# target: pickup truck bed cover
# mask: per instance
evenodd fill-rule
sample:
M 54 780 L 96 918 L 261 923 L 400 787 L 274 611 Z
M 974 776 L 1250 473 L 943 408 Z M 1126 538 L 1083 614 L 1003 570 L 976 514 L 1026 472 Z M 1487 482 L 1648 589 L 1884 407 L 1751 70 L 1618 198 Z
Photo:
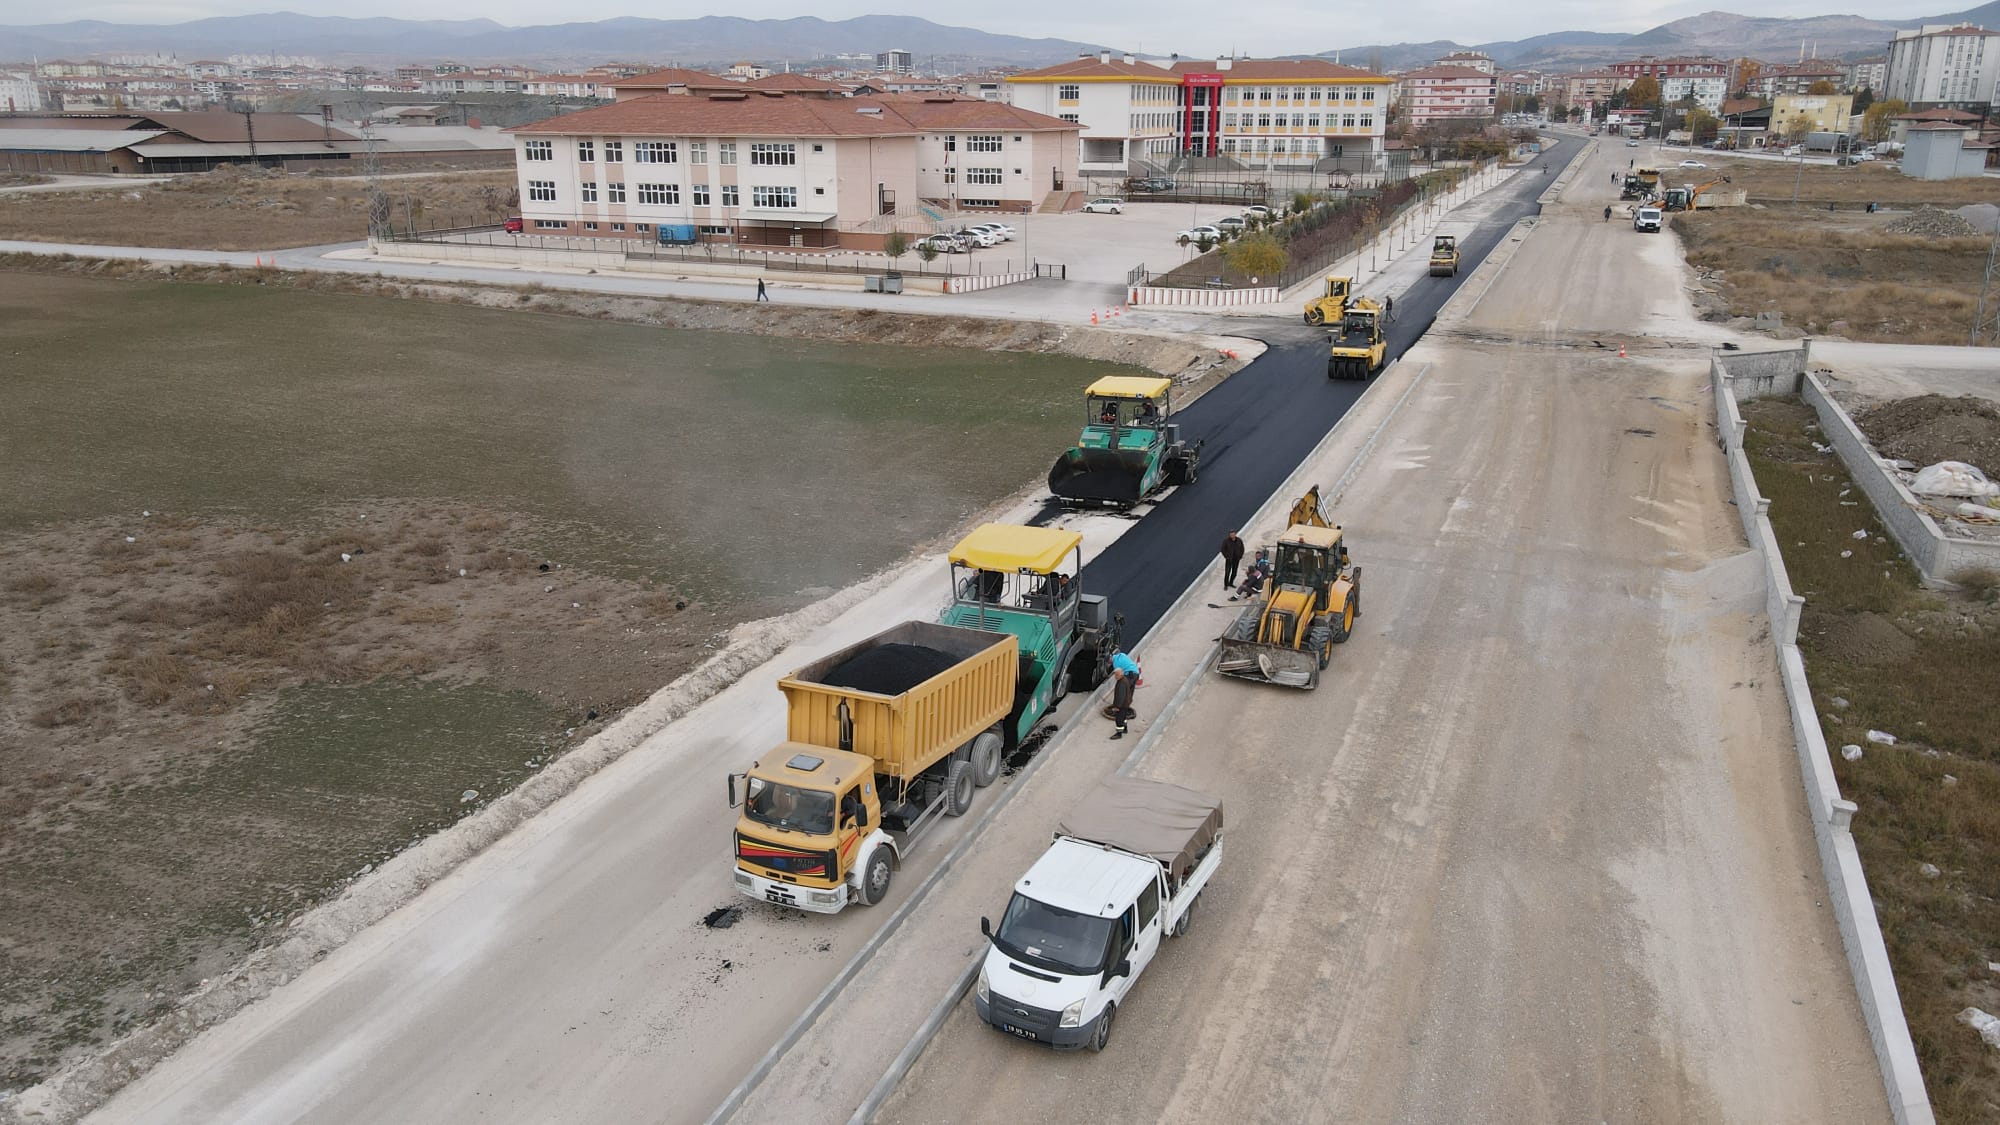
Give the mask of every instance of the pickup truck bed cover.
M 1152 857 L 1162 864 L 1176 882 L 1186 878 L 1221 833 L 1223 818 L 1220 800 L 1170 783 L 1112 776 L 1085 798 L 1058 826 L 1062 834 Z

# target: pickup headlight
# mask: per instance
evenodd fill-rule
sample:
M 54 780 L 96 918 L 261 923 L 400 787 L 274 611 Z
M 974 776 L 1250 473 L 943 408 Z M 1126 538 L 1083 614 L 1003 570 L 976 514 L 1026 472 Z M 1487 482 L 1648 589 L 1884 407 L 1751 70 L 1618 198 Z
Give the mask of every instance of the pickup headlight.
M 986 970 L 983 966 L 978 975 L 976 985 L 976 995 L 979 1001 L 987 1003 L 990 999 L 989 983 Z
M 1080 1025 L 1085 1001 L 1081 999 L 1064 1008 L 1060 1016 L 1059 1027 L 1072 1028 Z

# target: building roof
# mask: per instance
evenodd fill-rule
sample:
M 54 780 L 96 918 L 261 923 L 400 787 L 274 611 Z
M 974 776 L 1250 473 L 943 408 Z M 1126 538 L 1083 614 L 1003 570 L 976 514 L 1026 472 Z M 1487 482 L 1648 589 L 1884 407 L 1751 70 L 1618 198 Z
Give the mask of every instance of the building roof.
M 1941 131 L 1970 132 L 1972 126 L 1945 121 L 1933 120 L 1913 124 L 1908 127 L 1908 132 L 1924 132 Z
M 653 94 L 516 127 L 510 132 L 521 135 L 605 135 L 821 137 L 910 135 L 945 128 L 1032 131 L 1079 131 L 1080 125 L 1006 105 L 977 99 L 879 97 L 826 99 L 744 90 L 737 93 L 698 95 Z
M 360 139 L 340 129 L 329 129 L 316 117 L 282 113 L 257 113 L 248 115 L 254 120 L 247 125 L 244 114 L 221 111 L 152 112 L 142 116 L 145 120 L 157 126 L 177 132 L 195 141 L 217 143 L 246 143 L 254 139 L 257 144 L 294 142 L 353 141 Z
M 1165 82 L 1178 82 L 1179 75 L 1168 69 L 1149 62 L 1126 62 L 1121 56 L 1113 55 L 1106 61 L 1101 61 L 1101 55 L 1090 55 L 1039 69 L 1025 71 L 1008 77 L 1008 81 L 1043 81 L 1068 78 L 1142 78 Z
M 1764 108 L 1764 104 L 1760 99 L 1752 98 L 1726 98 L 1720 103 L 1719 114 L 1724 117 L 1740 115 Z
M 1938 107 L 1919 112 L 1894 116 L 1893 120 L 1920 122 L 1960 122 L 1970 124 L 1981 120 L 1980 115 L 1945 107 Z
M 1317 59 L 1263 59 L 1178 60 L 1168 64 L 1144 60 L 1125 61 L 1125 57 L 1113 55 L 1107 61 L 1101 53 L 1007 76 L 1007 81 L 1048 81 L 1077 78 L 1126 78 L 1178 83 L 1183 76 L 1191 74 L 1222 74 L 1226 81 L 1261 82 L 1319 82 L 1365 80 L 1388 82 L 1393 80 L 1373 72 Z
M 750 88 L 771 91 L 821 93 L 845 95 L 850 92 L 848 87 L 839 83 L 794 73 L 774 73 L 761 78 L 751 80 L 742 84 Z
M 1399 81 L 1415 78 L 1426 79 L 1450 79 L 1473 80 L 1492 82 L 1496 81 L 1496 76 L 1472 68 L 1451 66 L 1432 66 L 1405 72 L 1398 76 Z
M 146 123 L 143 118 L 127 115 L 107 116 L 23 113 L 25 114 L 0 115 L 0 129 L 122 130 L 143 127 Z
M 165 134 L 166 130 L 137 130 L 115 131 L 100 129 L 8 128 L 0 132 L 0 151 L 101 153 L 125 148 Z
M 627 78 L 604 78 L 601 83 L 635 89 L 666 89 L 674 87 L 724 87 L 737 84 L 709 73 L 683 68 L 666 68 Z

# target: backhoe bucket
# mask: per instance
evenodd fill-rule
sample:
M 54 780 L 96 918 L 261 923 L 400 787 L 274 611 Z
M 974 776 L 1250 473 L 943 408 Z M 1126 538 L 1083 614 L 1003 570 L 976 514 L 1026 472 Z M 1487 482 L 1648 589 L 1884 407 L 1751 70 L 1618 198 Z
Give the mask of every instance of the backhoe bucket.
M 1145 494 L 1151 451 L 1072 448 L 1058 460 L 1049 473 L 1048 483 L 1053 495 L 1068 503 L 1128 506 L 1137 504 Z
M 1221 636 L 1216 668 L 1219 673 L 1257 681 L 1311 690 L 1317 686 L 1319 667 L 1316 653 L 1255 640 L 1261 607 L 1250 607 Z

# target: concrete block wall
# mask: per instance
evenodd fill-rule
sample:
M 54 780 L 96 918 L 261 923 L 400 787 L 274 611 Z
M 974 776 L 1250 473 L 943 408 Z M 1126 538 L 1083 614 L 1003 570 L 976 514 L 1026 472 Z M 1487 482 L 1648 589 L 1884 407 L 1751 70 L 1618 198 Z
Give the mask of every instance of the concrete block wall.
M 1275 287 L 1266 287 L 1235 289 L 1194 289 L 1153 286 L 1129 286 L 1128 291 L 1128 304 L 1135 306 L 1235 306 L 1261 304 L 1278 300 L 1280 291 Z
M 1834 913 L 1894 1120 L 1900 1125 L 1934 1125 L 1934 1119 L 1851 828 L 1855 805 L 1841 797 L 1796 639 L 1797 619 L 1804 600 L 1793 593 L 1768 515 L 1769 501 L 1758 492 L 1743 446 L 1744 425 L 1737 404 L 1738 371 L 1752 395 L 1786 392 L 1781 388 L 1807 378 L 1808 349 L 1748 354 L 1715 352 L 1711 369 L 1719 432 L 1727 457 L 1734 496 L 1750 542 L 1764 562 L 1774 645 L 1787 698 L 1809 811 Z
M 1978 567 L 2000 570 L 2000 543 L 1949 536 L 1920 506 L 1919 502 L 1895 472 L 1883 464 L 1870 443 L 1817 377 L 1806 374 L 1799 391 L 1801 398 L 1814 409 L 1824 434 L 1895 539 L 1927 579 L 1949 579 L 1962 570 Z

